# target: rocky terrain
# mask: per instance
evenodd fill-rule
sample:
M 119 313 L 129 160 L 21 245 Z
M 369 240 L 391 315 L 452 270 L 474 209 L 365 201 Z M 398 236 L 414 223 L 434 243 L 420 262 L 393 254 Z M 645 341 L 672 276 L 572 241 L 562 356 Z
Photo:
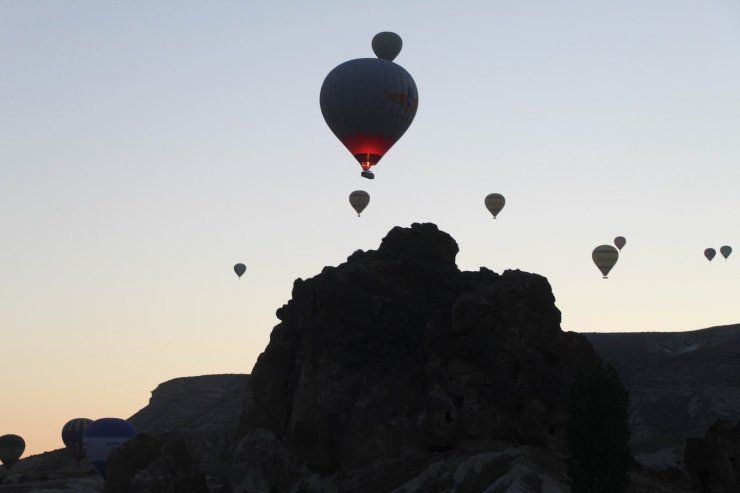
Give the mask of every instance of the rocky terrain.
M 198 468 L 206 479 L 214 478 L 214 489 L 220 487 L 219 478 L 226 478 L 234 434 L 237 430 L 246 388 L 249 380 L 249 375 L 209 375 L 203 376 L 178 378 L 161 384 L 153 391 L 148 405 L 129 419 L 140 433 L 149 436 L 177 433 L 177 441 L 191 455 L 198 458 Z M 0 470 L 0 492 L 36 493 L 71 492 L 91 493 L 103 491 L 103 481 L 86 461 L 79 466 L 64 448 L 22 459 L 8 472 Z
M 632 432 L 632 452 L 641 463 L 655 467 L 681 466 L 685 439 L 692 437 L 702 437 L 709 427 L 718 419 L 740 420 L 740 324 L 686 332 L 666 333 L 593 333 L 585 334 L 598 353 L 615 367 L 630 393 L 632 407 L 630 421 Z
M 276 311 L 280 321 L 250 375 L 217 375 L 172 379 L 153 390 L 149 405 L 130 418 L 141 434 L 115 451 L 108 465 L 109 481 L 104 485 L 85 463 L 79 468 L 63 449 L 20 460 L 10 474 L 0 473 L 0 493 L 108 492 L 167 493 L 362 493 L 367 492 L 428 493 L 569 493 L 563 436 L 568 390 L 576 372 L 597 368 L 604 359 L 614 364 L 632 395 L 633 450 L 644 464 L 681 466 L 656 471 L 635 466 L 629 493 L 732 492 L 737 478 L 738 425 L 726 421 L 713 425 L 716 418 L 738 419 L 740 325 L 678 334 L 579 334 L 560 330 L 560 313 L 546 278 L 514 269 L 498 274 L 484 268 L 473 272 L 460 271 L 456 265 L 457 243 L 431 223 L 391 229 L 377 250 L 355 252 L 343 263 L 294 284 L 291 301 Z
M 242 436 L 235 453 L 231 477 L 233 491 L 272 492 L 482 491 L 500 480 L 499 491 L 531 481 L 531 491 L 562 491 L 562 478 L 556 469 L 536 465 L 543 454 L 551 463 L 562 451 L 567 392 L 576 370 L 599 366 L 600 360 L 583 335 L 563 332 L 551 288 L 545 277 L 518 271 L 507 271 L 500 275 L 483 268 L 476 272 L 461 272 L 454 263 L 458 248 L 454 240 L 431 224 L 416 224 L 409 228 L 393 228 L 376 251 L 356 252 L 342 265 L 326 268 L 314 278 L 294 283 L 292 300 L 276 312 L 281 322 L 272 332 L 270 343 L 255 365 L 250 382 L 250 401 L 242 419 Z M 512 475 L 504 463 L 517 466 L 520 475 Z

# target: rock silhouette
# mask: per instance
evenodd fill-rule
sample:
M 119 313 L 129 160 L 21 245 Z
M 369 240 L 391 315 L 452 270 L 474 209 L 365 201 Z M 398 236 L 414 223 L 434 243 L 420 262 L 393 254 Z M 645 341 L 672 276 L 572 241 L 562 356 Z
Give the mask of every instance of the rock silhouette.
M 233 460 L 232 483 L 234 491 L 266 492 L 315 491 L 367 492 L 390 491 L 408 483 L 423 469 L 448 455 L 452 464 L 501 451 L 502 442 L 561 450 L 568 388 L 576 371 L 602 364 L 584 335 L 563 332 L 551 288 L 544 276 L 509 270 L 500 275 L 482 267 L 478 272 L 460 272 L 454 261 L 459 248 L 453 238 L 432 224 L 414 224 L 409 228 L 392 228 L 376 251 L 357 251 L 338 267 L 327 267 L 313 279 L 295 281 L 291 300 L 276 312 L 281 323 L 274 328 L 269 344 L 253 368 L 242 425 L 242 436 Z

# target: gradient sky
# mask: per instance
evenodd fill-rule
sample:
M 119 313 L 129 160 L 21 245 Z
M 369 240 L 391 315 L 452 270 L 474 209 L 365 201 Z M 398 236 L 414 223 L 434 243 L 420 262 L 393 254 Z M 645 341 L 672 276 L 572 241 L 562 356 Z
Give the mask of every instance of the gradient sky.
M 548 276 L 563 317 L 565 331 L 680 331 L 739 322 L 740 266 L 740 4 L 737 0 L 509 1 L 244 2 L 139 1 L 125 2 L 1 0 L 0 7 L 0 365 L 3 393 L 0 409 L 0 434 L 17 433 L 27 439 L 26 455 L 61 447 L 60 428 L 70 418 L 128 417 L 145 405 L 155 385 L 177 376 L 250 372 L 276 321 L 275 310 L 290 298 L 293 279 L 317 275 L 323 266 L 340 264 L 356 249 L 375 249 L 391 227 L 431 220 L 458 240 L 460 269 L 520 269 Z M 419 110 L 408 132 L 377 166 L 375 181 L 361 179 L 359 166 L 324 124 L 318 104 L 319 88 L 330 69 L 349 59 L 373 56 L 369 40 L 383 29 L 401 34 L 405 47 L 396 61 L 415 77 L 420 96 Z M 591 249 L 619 235 L 629 240 L 607 282 L 591 262 Z M 495 222 L 484 208 L 483 199 L 490 192 L 504 193 L 508 203 Z M 346 199 L 357 188 L 371 193 L 371 204 L 359 220 Z M 736 246 L 734 257 L 706 262 L 702 250 L 727 244 Z M 238 261 L 248 266 L 244 279 L 237 280 L 231 267 Z

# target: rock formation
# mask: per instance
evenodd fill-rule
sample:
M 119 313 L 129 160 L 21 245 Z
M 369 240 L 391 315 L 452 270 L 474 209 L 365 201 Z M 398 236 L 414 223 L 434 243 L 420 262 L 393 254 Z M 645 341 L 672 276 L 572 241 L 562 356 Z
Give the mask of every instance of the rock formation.
M 269 344 L 252 371 L 242 427 L 242 437 L 233 459 L 232 486 L 234 492 L 327 492 L 430 491 L 425 482 L 434 478 L 440 486 L 434 491 L 447 491 L 468 481 L 476 487 L 459 487 L 456 491 L 480 491 L 499 480 L 512 482 L 501 462 L 522 464 L 518 472 L 534 481 L 559 481 L 536 473 L 540 447 L 560 451 L 568 387 L 576 371 L 600 365 L 600 360 L 583 335 L 562 332 L 550 285 L 543 276 L 509 270 L 500 275 L 482 267 L 478 272 L 461 272 L 456 265 L 457 243 L 433 224 L 415 224 L 408 228 L 393 228 L 376 251 L 357 251 L 338 267 L 327 267 L 313 279 L 295 281 L 292 299 L 276 312 L 281 323 L 274 328 Z M 466 466 L 471 471 L 487 471 L 485 479 L 462 474 Z M 530 446 L 507 451 L 509 445 Z M 485 464 L 500 464 L 487 470 Z
M 249 375 L 209 375 L 200 377 L 178 378 L 161 384 L 153 391 L 149 404 L 129 419 L 140 434 L 115 453 L 109 461 L 107 491 L 111 493 L 146 492 L 189 492 L 196 493 L 223 490 L 245 394 L 249 380 Z
M 690 437 L 701 437 L 717 419 L 740 420 L 740 324 L 687 332 L 667 333 L 595 333 L 585 334 L 601 357 L 615 366 L 631 397 L 632 452 L 641 463 L 655 467 L 680 466 L 685 440 Z
M 695 438 L 687 440 L 684 455 L 684 463 L 692 484 L 697 491 L 709 493 L 737 493 L 740 489 L 740 422 L 732 423 L 726 420 L 719 420 L 712 425 L 703 438 Z

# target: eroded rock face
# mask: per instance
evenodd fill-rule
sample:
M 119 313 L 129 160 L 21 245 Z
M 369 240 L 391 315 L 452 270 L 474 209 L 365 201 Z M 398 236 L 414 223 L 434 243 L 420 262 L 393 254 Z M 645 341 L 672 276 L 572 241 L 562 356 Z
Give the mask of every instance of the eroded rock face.
M 210 491 L 214 493 L 227 489 L 228 468 L 234 446 L 246 390 L 249 382 L 249 375 L 230 374 L 178 378 L 162 383 L 153 391 L 149 404 L 129 419 L 143 437 L 135 439 L 132 445 L 124 448 L 111 461 L 112 467 L 120 469 L 114 492 L 133 491 L 176 491 Z M 192 467 L 192 475 L 188 475 L 187 467 Z M 201 475 L 207 483 L 199 483 Z M 183 490 L 186 484 L 193 489 Z
M 632 431 L 631 447 L 636 459 L 647 466 L 658 467 L 681 466 L 683 444 L 688 437 L 702 436 L 717 419 L 740 420 L 740 324 L 685 332 L 641 333 L 603 333 L 585 334 L 603 359 L 613 364 L 630 393 L 631 401 L 630 427 Z
M 182 437 L 173 433 L 154 435 L 141 433 L 115 450 L 110 456 L 107 468 L 108 477 L 105 486 L 106 493 L 209 493 L 205 475 L 198 467 Z
M 408 228 L 393 228 L 376 251 L 356 252 L 338 267 L 327 267 L 313 279 L 295 281 L 292 299 L 276 312 L 281 323 L 274 328 L 269 344 L 252 372 L 247 406 L 242 421 L 242 438 L 232 464 L 233 491 L 266 492 L 310 491 L 372 492 L 388 491 L 401 486 L 442 455 L 475 449 L 475 454 L 484 454 L 499 441 L 560 449 L 568 387 L 576 370 L 592 368 L 601 362 L 583 335 L 562 332 L 550 285 L 544 277 L 519 271 L 507 271 L 500 275 L 483 268 L 477 272 L 460 272 L 455 263 L 457 243 L 433 224 L 415 224 Z
M 712 493 L 735 493 L 740 491 L 740 422 L 733 423 L 726 420 L 718 420 L 707 431 L 704 438 L 695 438 L 687 440 L 684 452 L 684 463 L 691 482 L 697 491 Z

